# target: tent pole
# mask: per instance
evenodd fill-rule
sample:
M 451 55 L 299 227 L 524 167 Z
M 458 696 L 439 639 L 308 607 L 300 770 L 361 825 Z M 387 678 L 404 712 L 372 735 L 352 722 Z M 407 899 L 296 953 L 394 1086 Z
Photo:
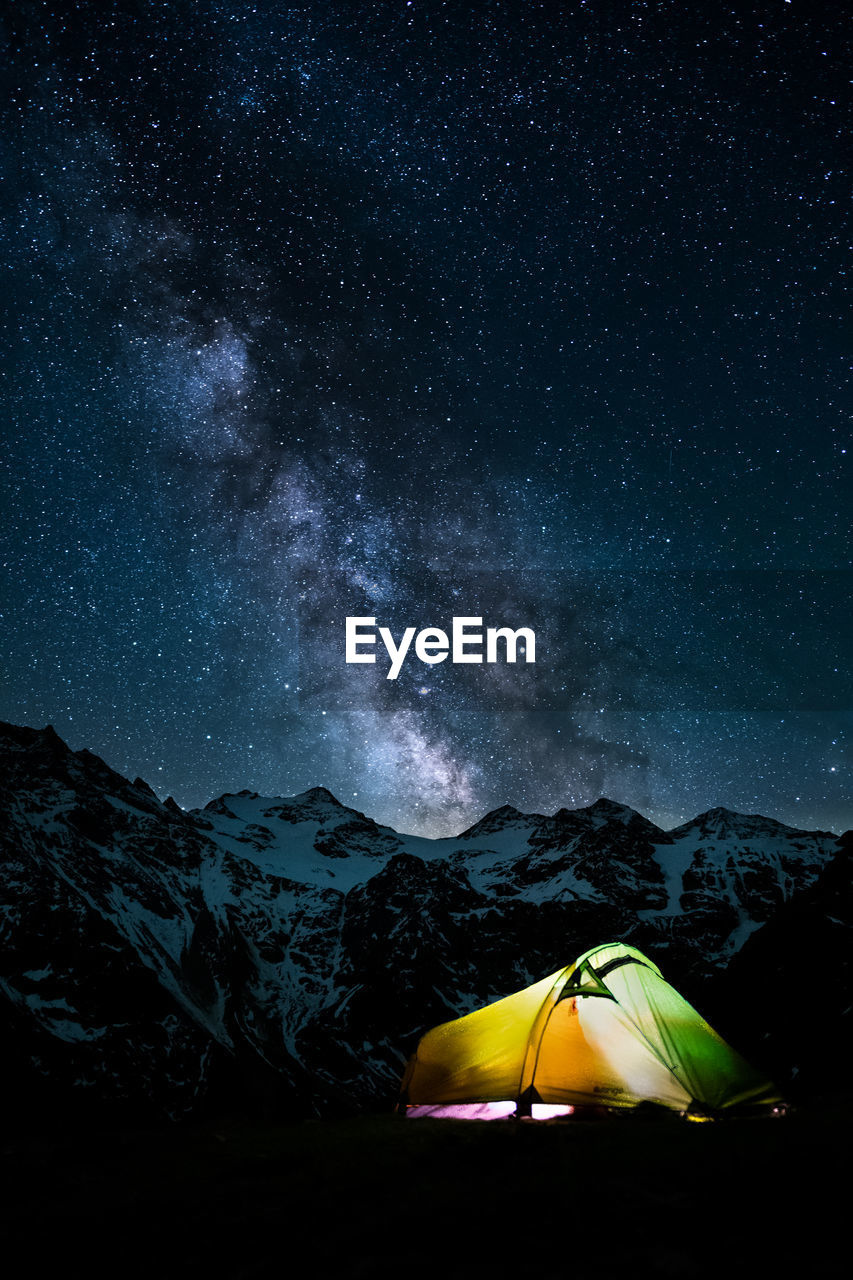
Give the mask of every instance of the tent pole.
M 535 1092 L 534 1083 L 542 1035 L 559 996 L 574 966 L 566 966 L 559 974 L 544 1000 L 535 1018 L 528 1037 L 516 1098 L 516 1116 L 520 1118 L 532 1115 L 532 1102 L 539 1099 Z

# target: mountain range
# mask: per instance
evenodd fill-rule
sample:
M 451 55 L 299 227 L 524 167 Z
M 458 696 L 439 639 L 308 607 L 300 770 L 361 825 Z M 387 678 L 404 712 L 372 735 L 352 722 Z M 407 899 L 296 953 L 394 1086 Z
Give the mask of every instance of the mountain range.
M 8 1088 L 35 1105 L 179 1116 L 230 1106 L 307 1115 L 391 1105 L 405 1060 L 423 1030 L 537 980 L 595 944 L 619 938 L 640 946 L 724 1034 L 735 1028 L 738 1047 L 753 1054 L 783 1085 L 804 1080 L 814 1088 L 827 1053 L 849 1039 L 851 995 L 849 955 L 853 910 L 850 834 L 799 830 L 768 818 L 715 808 L 668 832 L 628 807 L 603 798 L 588 807 L 545 815 L 498 808 L 455 837 L 436 839 L 401 834 L 342 804 L 322 786 L 285 799 L 241 790 L 191 812 L 158 797 L 143 779 L 128 781 L 88 750 L 74 752 L 52 731 L 0 724 L 0 1013 Z M 799 1035 L 795 1018 L 817 981 L 822 1023 Z M 834 966 L 817 980 L 801 939 L 807 938 Z

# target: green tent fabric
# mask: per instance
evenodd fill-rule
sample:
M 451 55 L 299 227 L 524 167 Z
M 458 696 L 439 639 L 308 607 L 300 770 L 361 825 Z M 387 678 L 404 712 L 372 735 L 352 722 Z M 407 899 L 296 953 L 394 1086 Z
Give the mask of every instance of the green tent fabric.
M 519 992 L 426 1032 L 408 1064 L 401 1088 L 402 1109 L 454 1104 L 514 1103 L 517 1114 L 529 1114 L 535 1103 L 573 1108 L 594 1105 L 627 1109 L 648 1101 L 679 1112 L 709 1115 L 776 1105 L 782 1100 L 775 1087 L 723 1040 L 679 993 L 665 981 L 658 967 L 637 949 L 618 942 L 593 948 L 566 967 Z

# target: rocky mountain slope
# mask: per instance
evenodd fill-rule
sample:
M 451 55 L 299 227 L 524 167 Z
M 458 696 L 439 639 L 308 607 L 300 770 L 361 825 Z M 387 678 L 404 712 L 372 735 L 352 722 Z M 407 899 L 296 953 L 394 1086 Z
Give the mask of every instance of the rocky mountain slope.
M 423 1029 L 534 981 L 604 939 L 623 938 L 645 949 L 700 1008 L 703 987 L 780 908 L 812 890 L 839 847 L 833 833 L 799 831 L 766 818 L 715 809 L 670 832 L 610 800 L 548 816 L 498 808 L 457 837 L 434 840 L 400 834 L 343 805 L 321 787 L 284 800 L 241 791 L 191 813 L 158 799 L 146 782 L 125 780 L 89 751 L 72 752 L 53 731 L 1 725 L 0 735 L 0 1018 L 11 1046 L 4 1068 L 18 1091 L 40 1079 L 70 1096 L 178 1115 L 209 1105 L 257 1102 L 315 1112 L 392 1100 L 405 1058 Z

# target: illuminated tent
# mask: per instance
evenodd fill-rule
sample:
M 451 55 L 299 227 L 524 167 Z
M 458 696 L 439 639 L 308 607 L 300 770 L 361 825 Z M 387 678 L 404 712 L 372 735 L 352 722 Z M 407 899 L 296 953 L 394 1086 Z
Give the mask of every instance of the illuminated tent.
M 663 978 L 657 966 L 634 947 L 615 942 L 584 953 L 577 961 L 523 990 L 425 1033 L 408 1064 L 401 1088 L 400 1109 L 411 1115 L 472 1115 L 485 1118 L 508 1114 L 544 1116 L 592 1105 L 629 1109 L 644 1101 L 693 1115 L 710 1115 L 735 1109 L 768 1107 L 782 1100 L 771 1083 L 750 1067 Z

